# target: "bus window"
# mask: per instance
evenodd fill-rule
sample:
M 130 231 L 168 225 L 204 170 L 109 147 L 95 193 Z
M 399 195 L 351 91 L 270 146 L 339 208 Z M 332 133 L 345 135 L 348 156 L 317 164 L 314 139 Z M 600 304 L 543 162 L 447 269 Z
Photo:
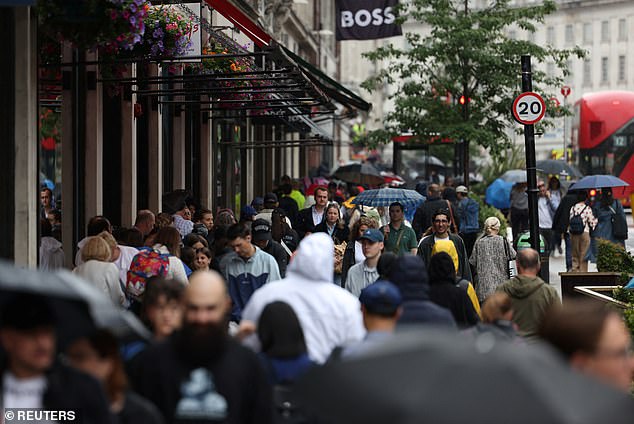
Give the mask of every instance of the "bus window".
M 613 174 L 615 158 L 614 153 L 609 153 L 606 155 L 605 164 L 605 169 L 607 174 Z

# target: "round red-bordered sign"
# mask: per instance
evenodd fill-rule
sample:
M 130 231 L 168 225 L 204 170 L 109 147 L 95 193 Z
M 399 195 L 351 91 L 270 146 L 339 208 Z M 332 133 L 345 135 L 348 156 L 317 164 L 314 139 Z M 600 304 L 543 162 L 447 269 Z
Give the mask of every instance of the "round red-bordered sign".
M 514 100 L 512 110 L 515 120 L 520 123 L 526 125 L 531 125 L 536 123 L 544 117 L 546 109 L 546 105 L 543 99 L 539 94 L 532 92 L 526 92 L 521 94 Z

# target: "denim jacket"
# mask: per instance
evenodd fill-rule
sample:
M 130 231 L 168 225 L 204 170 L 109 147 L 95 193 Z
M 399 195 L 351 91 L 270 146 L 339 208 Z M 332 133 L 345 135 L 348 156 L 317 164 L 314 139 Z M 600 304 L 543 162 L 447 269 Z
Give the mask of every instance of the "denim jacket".
M 461 200 L 458 205 L 457 212 L 460 224 L 460 232 L 464 234 L 476 233 L 480 231 L 479 224 L 479 204 L 474 200 L 468 197 Z

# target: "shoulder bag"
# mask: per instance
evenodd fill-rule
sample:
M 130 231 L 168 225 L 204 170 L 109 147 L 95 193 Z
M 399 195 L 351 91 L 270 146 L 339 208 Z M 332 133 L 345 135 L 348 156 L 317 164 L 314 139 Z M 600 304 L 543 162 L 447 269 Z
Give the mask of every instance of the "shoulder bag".
M 618 214 L 612 206 L 610 206 L 611 213 L 612 233 L 614 239 L 619 240 L 626 240 L 628 237 L 628 228 L 627 224 L 626 219 L 623 214 Z
M 453 209 L 450 201 L 446 200 L 451 221 L 449 226 L 450 230 L 449 232 L 458 234 L 459 230 L 457 227 L 453 212 Z
M 510 250 L 508 240 L 504 237 L 502 237 L 504 245 L 506 265 L 507 277 L 511 278 L 517 275 L 516 263 L 514 259 L 510 258 Z

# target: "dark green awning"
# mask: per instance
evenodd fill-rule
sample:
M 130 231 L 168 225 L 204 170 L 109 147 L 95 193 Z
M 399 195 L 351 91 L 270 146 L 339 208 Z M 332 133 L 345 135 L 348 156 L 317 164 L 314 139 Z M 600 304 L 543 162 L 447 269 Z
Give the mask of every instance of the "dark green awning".
M 317 85 L 331 98 L 345 106 L 348 106 L 365 111 L 369 111 L 372 105 L 364 100 L 358 95 L 324 73 L 319 69 L 283 46 L 279 45 L 283 52 L 294 61 L 303 70 L 313 83 Z

